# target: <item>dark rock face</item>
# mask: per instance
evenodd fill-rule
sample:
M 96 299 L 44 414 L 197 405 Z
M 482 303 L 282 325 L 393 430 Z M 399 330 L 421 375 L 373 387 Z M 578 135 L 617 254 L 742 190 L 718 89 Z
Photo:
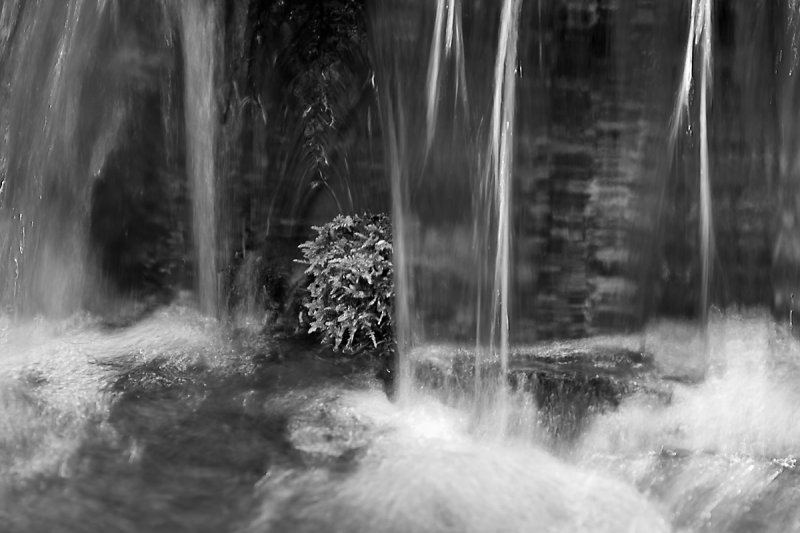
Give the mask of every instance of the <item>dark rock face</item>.
M 539 409 L 539 422 L 553 443 L 567 444 L 579 436 L 593 414 L 615 409 L 625 397 L 644 388 L 640 380 L 653 370 L 653 360 L 648 354 L 624 348 L 597 347 L 585 349 L 564 349 L 557 353 L 552 349 L 545 353 L 516 354 L 509 377 L 512 388 L 519 389 L 534 395 Z
M 515 214 L 519 340 L 566 338 L 636 328 L 651 314 L 690 317 L 698 313 L 700 285 L 698 105 L 692 102 L 688 129 L 671 142 L 668 127 L 684 58 L 688 13 L 678 4 L 642 0 L 624 1 L 542 2 L 526 20 L 520 50 L 522 63 L 536 65 L 536 75 L 519 79 L 520 120 L 517 125 Z M 724 2 L 715 11 L 709 146 L 715 243 L 711 299 L 716 305 L 768 305 L 788 311 L 792 283 L 796 286 L 795 239 L 789 236 L 797 218 L 791 208 L 773 212 L 768 206 L 795 202 L 794 181 L 777 171 L 775 153 L 784 149 L 775 135 L 783 116 L 796 116 L 796 104 L 790 96 L 780 104 L 768 104 L 773 93 L 793 94 L 792 85 L 780 72 L 765 72 L 786 49 L 779 29 L 787 17 L 783 7 Z M 793 162 L 794 149 L 782 153 Z M 772 192 L 766 183 L 779 184 Z
M 648 211 L 650 189 L 660 165 L 654 148 L 663 141 L 658 124 L 666 114 L 670 92 L 652 88 L 670 86 L 656 83 L 657 61 L 651 53 L 658 42 L 657 15 L 663 9 L 651 1 L 617 2 L 552 2 L 528 15 L 520 57 L 538 66 L 537 75 L 519 80 L 519 97 L 525 117 L 519 121 L 517 177 L 519 202 L 515 203 L 515 224 L 517 231 L 520 299 L 517 312 L 521 317 L 519 340 L 581 337 L 591 333 L 637 327 L 643 315 L 639 299 L 639 258 L 634 254 L 639 233 L 652 235 L 656 221 Z
M 533 396 L 538 408 L 538 420 L 545 439 L 554 445 L 567 446 L 578 437 L 594 415 L 614 409 L 628 396 L 635 393 L 651 394 L 659 401 L 668 402 L 670 397 L 669 386 L 657 380 L 657 370 L 650 354 L 625 347 L 594 345 L 589 341 L 576 341 L 565 343 L 550 343 L 515 349 L 511 352 L 507 382 L 512 391 Z M 474 355 L 454 348 L 451 358 L 435 356 L 419 363 L 416 369 L 416 377 L 421 387 L 427 390 L 438 391 L 447 399 L 474 394 L 475 370 Z M 482 376 L 498 375 L 500 363 L 484 365 L 481 369 Z

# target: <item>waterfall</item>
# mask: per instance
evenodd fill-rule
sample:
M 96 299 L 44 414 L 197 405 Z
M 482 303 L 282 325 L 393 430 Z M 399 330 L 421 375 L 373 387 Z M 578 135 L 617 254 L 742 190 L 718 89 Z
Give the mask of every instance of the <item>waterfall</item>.
M 395 249 L 396 327 L 400 353 L 399 373 L 401 397 L 409 398 L 424 390 L 417 377 L 437 354 L 447 353 L 470 361 L 475 370 L 475 381 L 466 389 L 444 391 L 473 404 L 477 422 L 488 435 L 505 432 L 505 375 L 508 368 L 511 288 L 513 167 L 516 83 L 518 72 L 517 40 L 522 1 L 514 0 L 492 3 L 441 0 L 425 8 L 429 24 L 403 32 L 380 30 L 392 21 L 414 19 L 404 10 L 424 9 L 405 2 L 387 0 L 373 12 L 376 39 L 374 46 L 386 154 L 392 183 Z
M 491 378 L 497 382 L 488 384 L 490 390 L 497 388 L 499 408 L 503 410 L 502 417 L 505 418 L 506 386 L 505 381 L 508 371 L 509 347 L 509 309 L 511 265 L 511 199 L 513 163 L 517 46 L 521 0 L 506 0 L 503 4 L 494 73 L 494 85 L 489 140 L 487 151 L 488 164 L 479 202 L 492 206 L 489 218 L 483 220 L 483 228 L 476 226 L 478 233 L 494 226 L 495 234 L 476 239 L 477 243 L 494 240 L 495 253 L 490 297 L 491 307 L 489 318 L 490 328 L 488 341 L 481 339 L 479 331 L 476 348 L 476 393 L 479 398 L 487 384 L 482 383 L 482 366 L 487 362 L 499 361 L 499 376 Z M 500 430 L 505 431 L 506 422 L 502 420 Z M 483 317 L 478 316 L 478 325 Z M 484 346 L 489 350 L 483 354 Z
M 700 73 L 700 95 L 699 126 L 700 148 L 699 192 L 699 228 L 701 275 L 700 313 L 702 322 L 706 323 L 710 296 L 710 288 L 714 253 L 713 232 L 713 218 L 710 179 L 708 136 L 708 116 L 709 86 L 712 73 L 712 18 L 711 0 L 692 0 L 689 31 L 687 41 L 681 82 L 673 114 L 670 142 L 674 148 L 684 117 L 689 120 L 690 95 L 694 74 L 694 48 L 699 48 L 701 56 Z
M 218 232 L 219 216 L 216 203 L 216 165 L 215 153 L 218 121 L 215 97 L 215 83 L 217 24 L 218 15 L 215 1 L 180 0 L 180 21 L 183 44 L 185 98 L 184 105 L 186 136 L 187 171 L 191 188 L 196 281 L 200 309 L 211 316 L 219 313 L 219 285 Z
M 25 2 L 4 1 L 0 15 L 0 303 L 18 313 L 68 314 L 79 307 L 83 298 L 88 254 L 86 240 L 91 184 L 108 151 L 115 143 L 116 129 L 107 117 L 115 114 L 114 89 L 98 94 L 97 78 L 90 76 L 104 47 L 101 38 L 107 10 L 106 2 L 83 0 L 52 2 L 42 0 Z
M 218 131 L 217 78 L 220 9 L 217 1 L 147 0 L 125 4 L 107 0 L 71 0 L 63 2 L 5 1 L 0 10 L 0 305 L 21 314 L 65 315 L 120 289 L 107 278 L 130 276 L 133 284 L 143 284 L 142 263 L 157 273 L 164 246 L 181 248 L 180 228 L 165 236 L 169 223 L 180 223 L 180 156 L 185 153 L 193 222 L 197 293 L 201 310 L 210 315 L 218 314 L 220 257 L 215 153 Z M 174 106 L 173 84 L 177 67 L 175 42 L 183 44 L 183 106 Z M 120 272 L 123 261 L 140 263 L 128 273 Z M 185 145 L 172 153 L 171 139 L 185 139 Z M 172 191 L 160 198 L 153 190 Z M 174 120 L 183 109 L 183 125 Z M 101 205 L 94 203 L 98 189 Z

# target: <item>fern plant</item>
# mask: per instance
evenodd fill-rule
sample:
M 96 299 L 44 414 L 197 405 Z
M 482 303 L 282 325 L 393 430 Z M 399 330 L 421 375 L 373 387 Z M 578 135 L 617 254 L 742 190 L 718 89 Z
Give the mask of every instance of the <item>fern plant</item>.
M 382 357 L 390 356 L 394 349 L 392 310 L 394 298 L 391 232 L 390 219 L 385 215 L 365 215 L 361 216 L 353 215 L 340 215 L 325 225 L 312 227 L 317 233 L 316 239 L 300 244 L 304 259 L 298 262 L 308 265 L 305 272 L 310 279 L 299 321 L 311 332 L 321 332 L 324 342 L 338 351 L 348 354 L 370 351 Z

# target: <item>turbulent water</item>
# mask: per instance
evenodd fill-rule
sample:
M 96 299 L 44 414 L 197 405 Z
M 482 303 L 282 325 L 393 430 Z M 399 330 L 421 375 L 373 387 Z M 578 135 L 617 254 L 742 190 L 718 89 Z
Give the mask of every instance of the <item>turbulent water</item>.
M 469 411 L 428 398 L 409 405 L 391 403 L 371 376 L 360 370 L 319 358 L 318 349 L 233 333 L 187 308 L 175 306 L 151 313 L 130 325 L 110 324 L 85 315 L 64 321 L 2 321 L 0 332 L 2 408 L 0 450 L 0 523 L 5 531 L 87 531 L 109 528 L 120 531 L 527 531 L 533 526 L 542 531 L 786 531 L 796 529 L 800 517 L 791 501 L 800 484 L 795 461 L 800 434 L 793 420 L 798 398 L 800 348 L 785 329 L 764 316 L 712 315 L 708 338 L 688 324 L 661 322 L 639 337 L 606 338 L 603 342 L 622 345 L 638 344 L 654 355 L 661 394 L 641 392 L 629 397 L 615 410 L 588 414 L 588 428 L 572 443 L 540 439 L 535 410 L 526 412 L 533 434 L 504 441 L 476 430 Z
M 598 417 L 583 437 L 576 453 L 579 462 L 596 467 L 602 465 L 633 483 L 646 494 L 656 499 L 670 516 L 674 527 L 697 531 L 791 531 L 800 527 L 800 516 L 789 503 L 797 489 L 796 457 L 800 435 L 794 419 L 799 397 L 797 385 L 800 374 L 800 347 L 783 326 L 777 326 L 764 316 L 749 317 L 712 315 L 708 342 L 696 336 L 693 345 L 676 339 L 689 339 L 693 336 L 672 325 L 656 327 L 647 343 L 657 354 L 665 373 L 684 377 L 704 375 L 703 379 L 693 384 L 675 383 L 669 402 L 658 404 L 645 397 L 631 397 L 615 413 Z M 701 355 L 707 348 L 708 356 Z

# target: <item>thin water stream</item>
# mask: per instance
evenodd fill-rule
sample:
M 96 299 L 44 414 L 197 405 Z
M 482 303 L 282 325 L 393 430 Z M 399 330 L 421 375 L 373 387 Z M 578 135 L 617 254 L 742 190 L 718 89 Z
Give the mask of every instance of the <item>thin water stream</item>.
M 700 91 L 699 98 L 699 173 L 698 178 L 699 204 L 699 217 L 698 230 L 700 245 L 699 249 L 701 266 L 700 299 L 700 310 L 701 322 L 705 323 L 710 303 L 711 277 L 714 257 L 713 240 L 713 213 L 710 181 L 708 115 L 709 91 L 712 75 L 712 4 L 710 0 L 692 0 L 689 29 L 680 88 L 675 102 L 670 139 L 670 143 L 674 151 L 681 127 L 686 121 L 690 132 L 692 120 L 690 115 L 692 87 L 695 77 L 695 49 L 699 49 L 700 55 L 699 78 Z

